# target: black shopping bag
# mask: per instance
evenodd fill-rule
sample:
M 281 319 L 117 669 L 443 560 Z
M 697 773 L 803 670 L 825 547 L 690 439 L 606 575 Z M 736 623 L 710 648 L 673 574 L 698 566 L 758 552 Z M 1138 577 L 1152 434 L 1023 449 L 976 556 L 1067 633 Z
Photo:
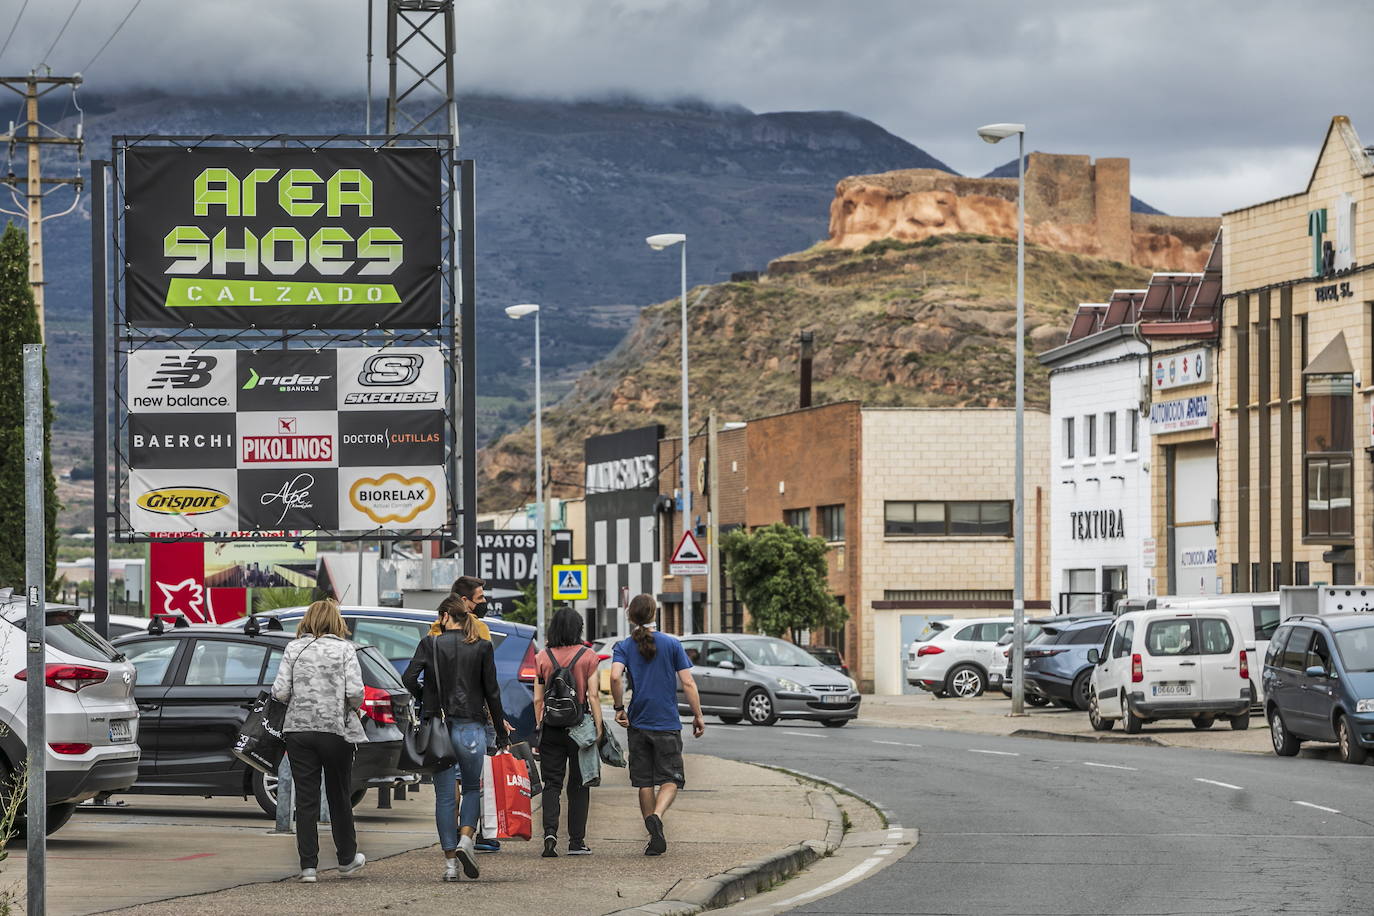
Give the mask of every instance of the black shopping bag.
M 233 749 L 233 754 L 248 765 L 267 775 L 276 776 L 286 749 L 283 734 L 283 728 L 287 705 L 273 698 L 268 691 L 262 691 L 255 700 L 245 721 Z

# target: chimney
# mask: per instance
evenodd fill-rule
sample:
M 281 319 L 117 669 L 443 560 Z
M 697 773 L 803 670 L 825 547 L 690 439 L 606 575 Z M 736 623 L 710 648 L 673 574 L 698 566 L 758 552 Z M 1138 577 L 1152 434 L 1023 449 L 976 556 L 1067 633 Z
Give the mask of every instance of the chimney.
M 813 334 L 810 330 L 800 332 L 800 408 L 807 408 L 811 406 L 812 398 L 811 388 L 812 381 Z

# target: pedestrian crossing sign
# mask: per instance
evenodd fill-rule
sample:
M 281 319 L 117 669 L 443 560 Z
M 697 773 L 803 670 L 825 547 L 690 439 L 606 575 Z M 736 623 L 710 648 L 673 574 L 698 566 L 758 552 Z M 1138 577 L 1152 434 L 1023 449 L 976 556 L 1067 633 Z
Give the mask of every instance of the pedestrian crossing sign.
M 552 596 L 553 600 L 583 600 L 588 598 L 587 565 L 554 565 L 552 569 L 553 581 Z

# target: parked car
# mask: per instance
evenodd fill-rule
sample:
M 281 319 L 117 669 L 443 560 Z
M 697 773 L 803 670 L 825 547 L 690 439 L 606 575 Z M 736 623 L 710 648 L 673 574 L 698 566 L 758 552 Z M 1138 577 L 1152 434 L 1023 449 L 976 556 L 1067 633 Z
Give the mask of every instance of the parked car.
M 134 694 L 143 720 L 138 737 L 143 752 L 136 782 L 129 791 L 144 794 L 253 796 L 268 815 L 276 815 L 275 778 L 248 766 L 231 753 L 251 705 L 262 690 L 270 689 L 292 634 L 252 622 L 234 628 L 211 625 L 178 626 L 120 638 L 115 644 L 138 672 Z M 357 651 L 364 683 L 363 728 L 368 740 L 355 751 L 351 800 L 357 805 L 370 786 L 390 783 L 407 775 L 398 766 L 403 727 L 411 720 L 411 697 L 395 671 L 375 647 L 363 646 Z
M 999 669 L 995 668 L 989 671 L 989 688 L 999 688 L 1005 696 L 1010 697 L 1012 693 L 1011 672 L 1011 645 L 1014 640 L 1014 630 L 1012 625 L 1008 625 L 999 639 L 997 645 L 1000 650 L 1001 658 L 1005 660 L 1005 665 Z M 1025 632 L 1024 641 L 1028 646 L 1039 634 L 1044 623 L 1074 618 L 1062 616 L 1056 617 L 1034 618 L 1026 620 L 1024 626 Z M 1049 702 L 1045 698 L 1027 693 L 1027 697 L 1034 696 L 1033 705 L 1045 705 Z
M 716 715 L 725 724 L 736 724 L 745 720 L 754 725 L 770 726 L 780 718 L 815 720 L 829 727 L 841 727 L 858 716 L 861 697 L 854 681 L 827 666 L 793 643 L 767 636 L 732 634 L 698 634 L 682 638 L 683 647 L 693 664 L 692 673 L 700 695 L 703 712 Z M 678 693 L 679 712 L 691 712 L 680 686 Z
M 1143 724 L 1163 719 L 1190 718 L 1196 728 L 1210 728 L 1216 718 L 1227 718 L 1233 729 L 1248 729 L 1251 700 L 1249 660 L 1239 637 L 1239 629 L 1229 612 L 1221 608 L 1193 613 L 1165 608 L 1125 613 L 1115 620 L 1103 649 L 1090 649 L 1087 658 L 1093 665 L 1089 703 L 1089 719 L 1094 729 L 1108 731 L 1119 718 L 1126 733 L 1139 733 Z
M 1089 651 L 1095 648 L 1100 650 L 1113 618 L 1110 613 L 1076 618 L 1044 625 L 1040 634 L 1025 649 L 1024 676 L 1027 690 L 1067 708 L 1087 711 L 1089 704 L 1090 677 L 1093 666 L 1088 660 Z
M 989 672 L 1003 663 L 997 643 L 1006 628 L 1014 623 L 1010 617 L 935 620 L 909 645 L 906 668 L 906 681 L 938 696 L 973 697 L 981 695 L 989 682 Z
M 1374 618 L 1364 612 L 1318 616 L 1304 615 L 1287 619 L 1274 633 L 1264 664 L 1265 710 L 1276 755 L 1295 756 L 1303 741 L 1336 742 L 1342 759 L 1353 764 L 1364 763 L 1374 745 Z
M 847 677 L 851 676 L 850 671 L 842 655 L 837 648 L 826 646 L 808 646 L 804 649 L 828 667 L 839 671 Z
M 513 741 L 528 740 L 534 732 L 533 687 L 536 677 L 535 627 L 489 617 L 484 619 L 492 635 L 498 679 L 501 684 L 503 712 L 514 729 Z M 436 616 L 435 611 L 389 607 L 343 606 L 341 611 L 353 641 L 374 646 L 392 663 L 398 673 L 404 671 L 420 641 L 426 636 Z M 304 607 L 274 610 L 268 615 L 280 620 L 287 630 L 293 630 L 305 611 Z
M 106 792 L 126 789 L 136 781 L 139 765 L 139 713 L 133 694 L 134 668 L 119 651 L 78 620 L 79 608 L 49 603 L 45 609 L 45 660 L 47 833 L 52 834 L 69 820 L 80 802 Z M 27 761 L 27 714 L 26 603 L 21 599 L 7 600 L 0 608 L 6 625 L 0 627 L 0 662 L 9 687 L 0 694 L 0 795 L 8 796 L 15 776 Z

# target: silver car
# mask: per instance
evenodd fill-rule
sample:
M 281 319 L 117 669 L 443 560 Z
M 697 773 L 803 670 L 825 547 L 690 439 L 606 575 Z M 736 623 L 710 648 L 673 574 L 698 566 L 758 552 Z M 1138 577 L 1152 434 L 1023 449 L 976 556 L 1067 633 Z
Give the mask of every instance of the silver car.
M 860 696 L 855 681 L 823 664 L 800 647 L 783 640 L 767 636 L 735 634 L 698 634 L 682 639 L 683 647 L 693 664 L 692 674 L 699 691 L 703 712 L 715 715 L 725 724 L 736 724 L 743 720 L 755 725 L 773 725 L 779 718 L 815 720 L 829 727 L 841 727 L 859 715 Z M 691 711 L 679 687 L 679 711 L 685 714 Z

